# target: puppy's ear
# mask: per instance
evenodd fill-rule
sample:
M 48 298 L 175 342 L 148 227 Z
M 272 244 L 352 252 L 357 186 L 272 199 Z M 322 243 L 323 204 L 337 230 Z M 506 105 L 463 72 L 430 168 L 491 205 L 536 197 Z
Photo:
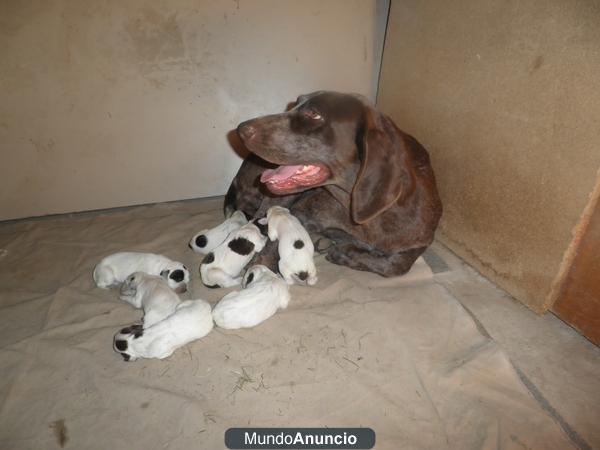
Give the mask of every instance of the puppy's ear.
M 134 282 L 136 277 L 130 276 L 121 284 L 119 291 L 120 296 L 125 297 L 131 297 L 135 296 L 137 292 L 137 288 Z
M 255 277 L 254 271 L 252 270 L 248 270 L 244 276 L 242 282 L 242 288 L 246 288 L 247 286 L 251 284 Z
M 406 198 L 414 189 L 414 176 L 408 164 L 409 155 L 402 134 L 389 119 L 370 106 L 365 105 L 364 110 L 362 129 L 357 137 L 358 143 L 360 166 L 355 184 L 351 194 L 351 212 L 354 222 L 362 224 L 376 217 L 402 198 Z
M 254 249 L 256 253 L 260 253 L 264 248 L 268 240 L 268 237 L 262 234 L 261 233 L 259 241 L 256 244 Z
M 267 223 L 266 218 L 259 219 L 257 218 L 252 221 L 253 224 L 258 227 L 258 228 L 260 232 L 263 236 L 268 236 L 268 227 Z
M 233 214 L 239 214 L 237 213 L 243 214 L 243 215 L 246 220 L 246 222 L 248 222 L 252 220 L 253 216 L 252 216 L 244 211 L 237 211 Z

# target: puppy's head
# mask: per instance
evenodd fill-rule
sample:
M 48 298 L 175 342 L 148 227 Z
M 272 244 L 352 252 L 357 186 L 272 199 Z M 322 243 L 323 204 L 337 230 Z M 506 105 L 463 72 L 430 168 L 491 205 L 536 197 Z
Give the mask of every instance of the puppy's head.
M 303 285 L 307 285 L 311 286 L 315 285 L 318 279 L 317 278 L 316 274 L 312 274 L 306 271 L 300 271 L 295 273 L 294 274 L 293 272 L 292 277 L 297 284 Z
M 279 206 L 273 206 L 267 210 L 266 218 L 266 222 L 270 221 L 271 217 L 279 215 L 289 214 L 289 209 Z
M 230 250 L 242 256 L 247 256 L 254 252 L 259 252 L 263 249 L 268 237 L 263 234 L 258 226 L 251 222 L 243 226 L 235 236 L 230 236 L 230 240 L 225 242 Z
M 228 219 L 242 226 L 249 222 L 252 218 L 251 217 L 246 215 L 247 214 L 242 211 L 238 210 L 231 215 Z
M 276 277 L 278 276 L 274 273 L 267 267 L 263 265 L 255 265 L 246 271 L 242 281 L 242 288 L 246 288 L 266 277 Z
M 186 266 L 178 262 L 174 262 L 174 263 L 160 272 L 160 276 L 166 279 L 170 288 L 174 290 L 177 294 L 187 292 L 187 286 L 189 282 L 190 278 L 189 271 Z
M 265 245 L 268 240 L 268 222 L 263 218 L 256 221 L 256 224 L 252 222 L 248 223 L 244 227 L 251 230 L 250 238 L 254 243 L 256 247 L 255 250 L 257 252 L 261 252 Z M 267 234 L 263 233 L 263 231 L 267 231 Z
M 134 272 L 128 276 L 122 284 L 120 288 L 119 294 L 121 299 L 127 301 L 131 303 L 137 295 L 140 284 L 145 278 L 146 274 L 141 272 Z

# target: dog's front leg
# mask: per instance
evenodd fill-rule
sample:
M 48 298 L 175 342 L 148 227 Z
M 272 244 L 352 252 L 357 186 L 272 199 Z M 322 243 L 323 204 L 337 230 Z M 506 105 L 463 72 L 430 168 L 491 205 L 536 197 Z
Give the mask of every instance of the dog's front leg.
M 402 275 L 409 271 L 416 259 L 422 254 L 426 247 L 422 247 L 415 249 L 393 253 L 386 253 L 373 249 L 369 249 L 350 242 L 346 242 L 331 247 L 326 255 L 326 259 L 335 264 L 347 266 L 356 270 L 367 271 L 373 272 L 386 277 L 390 277 Z
M 268 209 L 274 206 L 280 206 L 288 209 L 296 202 L 299 197 L 299 194 L 289 194 L 291 195 L 279 196 L 264 195 L 260 206 L 253 217 L 257 218 L 261 218 L 266 216 Z

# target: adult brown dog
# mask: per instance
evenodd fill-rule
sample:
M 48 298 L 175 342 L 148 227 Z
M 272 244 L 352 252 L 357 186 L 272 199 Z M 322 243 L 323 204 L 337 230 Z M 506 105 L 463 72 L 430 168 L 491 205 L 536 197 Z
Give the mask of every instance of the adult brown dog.
M 389 277 L 404 274 L 432 241 L 442 212 L 434 175 L 427 151 L 412 137 L 399 130 L 390 119 L 377 111 L 362 96 L 322 91 L 298 97 L 295 107 L 284 113 L 260 117 L 241 123 L 237 129 L 238 133 L 251 155 L 245 160 L 230 187 L 225 200 L 226 216 L 238 208 L 250 216 L 259 217 L 271 206 L 277 204 L 289 207 L 310 233 L 318 233 L 332 240 L 333 244 L 328 250 L 326 257 L 331 262 Z M 275 261 L 262 261 L 273 266 Z

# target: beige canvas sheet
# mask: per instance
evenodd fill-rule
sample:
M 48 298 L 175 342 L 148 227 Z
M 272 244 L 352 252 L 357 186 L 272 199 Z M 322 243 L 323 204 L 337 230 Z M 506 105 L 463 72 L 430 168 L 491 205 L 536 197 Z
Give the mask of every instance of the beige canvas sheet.
M 227 290 L 204 289 L 197 273 L 200 257 L 187 248 L 188 239 L 199 229 L 217 224 L 221 219 L 220 199 L 133 208 L 116 212 L 60 217 L 0 225 L 0 364 L 0 449 L 72 448 L 77 449 L 221 449 L 226 428 L 234 426 L 366 426 L 375 429 L 378 449 L 571 449 L 567 436 L 524 387 L 507 358 L 494 342 L 482 335 L 460 304 L 436 283 L 426 263 L 420 259 L 408 275 L 393 280 L 336 266 L 318 256 L 319 282 L 315 288 L 293 286 L 290 307 L 254 329 L 233 331 L 215 330 L 203 339 L 179 350 L 167 360 L 143 360 L 127 364 L 112 349 L 112 336 L 118 329 L 140 318 L 140 312 L 118 300 L 116 292 L 95 288 L 91 276 L 94 265 L 103 255 L 122 250 L 153 251 L 183 261 L 193 272 L 192 290 L 183 296 L 216 302 Z

